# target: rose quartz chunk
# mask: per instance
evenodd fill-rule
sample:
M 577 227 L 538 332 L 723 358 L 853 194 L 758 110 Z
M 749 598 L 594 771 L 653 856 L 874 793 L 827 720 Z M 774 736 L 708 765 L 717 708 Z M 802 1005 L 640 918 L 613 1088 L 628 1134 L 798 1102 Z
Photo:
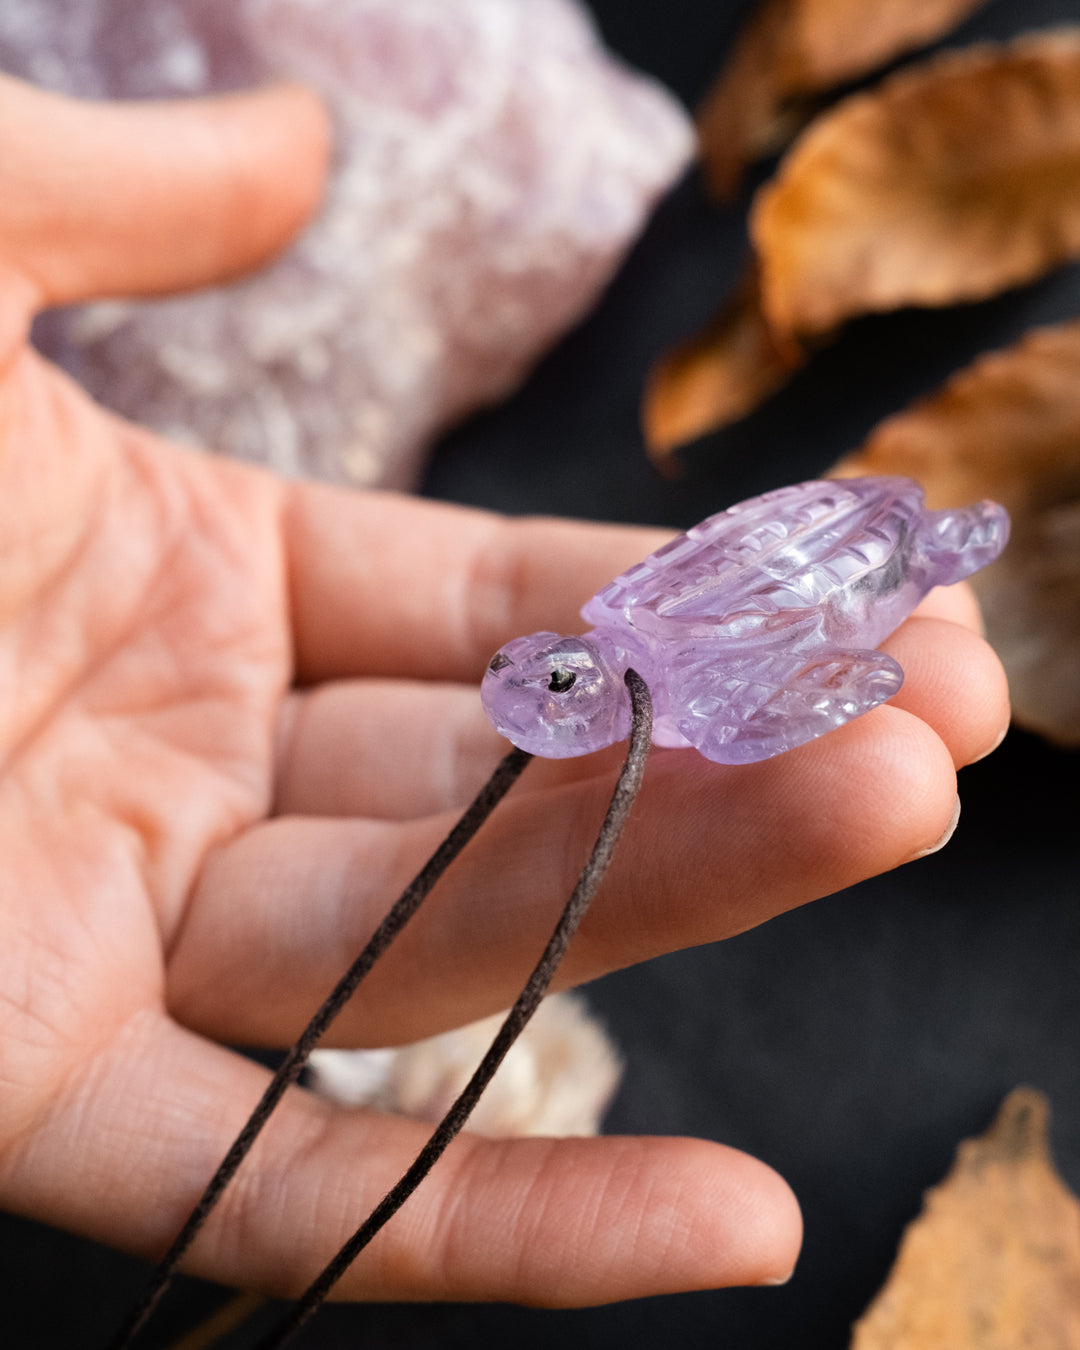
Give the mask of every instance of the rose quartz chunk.
M 272 465 L 277 470 L 365 484 L 410 485 L 433 435 L 464 413 L 510 392 L 546 348 L 591 307 L 659 195 L 687 164 L 692 139 L 687 118 L 668 93 L 605 54 L 581 7 L 568 0 L 160 0 L 4 0 L 0 8 L 0 67 L 40 83 L 93 97 L 186 94 L 228 88 L 279 74 L 301 79 L 320 90 L 332 108 L 340 137 L 333 183 L 324 213 L 283 259 L 247 282 L 167 301 L 98 303 L 46 324 L 41 341 L 104 403 L 170 436 Z

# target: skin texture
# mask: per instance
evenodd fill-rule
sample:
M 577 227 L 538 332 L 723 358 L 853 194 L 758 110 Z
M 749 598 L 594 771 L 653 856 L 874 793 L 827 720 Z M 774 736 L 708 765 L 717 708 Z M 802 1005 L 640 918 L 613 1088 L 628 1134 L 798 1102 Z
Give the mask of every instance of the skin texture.
M 491 652 L 512 635 L 545 626 L 573 632 L 580 601 L 664 538 L 656 531 L 535 520 L 519 522 L 397 496 L 283 484 L 257 470 L 179 450 L 101 410 L 24 344 L 34 308 L 94 295 L 158 292 L 228 277 L 274 253 L 317 207 L 327 153 L 327 123 L 315 100 L 291 86 L 182 106 L 87 107 L 0 80 L 0 697 L 0 1205 L 152 1257 L 162 1251 L 260 1093 L 267 1074 L 221 1042 L 288 1043 L 504 750 L 481 714 L 476 685 Z M 917 855 L 944 834 L 957 800 L 954 768 L 987 752 L 1007 723 L 1006 689 L 968 593 L 934 594 L 886 645 L 908 672 L 895 703 L 779 759 L 731 770 L 684 751 L 657 752 L 615 865 L 565 963 L 565 984 L 680 946 L 719 939 Z M 800 1214 L 787 1185 L 762 1163 L 714 1143 L 677 1138 L 491 1142 L 464 1136 L 338 1288 L 343 1297 L 493 1299 L 566 1305 L 786 1277 L 798 1255 Z M 598 827 L 621 748 L 588 759 L 534 765 L 334 1029 L 337 1045 L 406 1040 L 507 1006 L 547 935 Z M 293 1090 L 190 1254 L 187 1269 L 274 1293 L 297 1292 L 410 1162 L 427 1131 L 393 1117 L 347 1112 Z

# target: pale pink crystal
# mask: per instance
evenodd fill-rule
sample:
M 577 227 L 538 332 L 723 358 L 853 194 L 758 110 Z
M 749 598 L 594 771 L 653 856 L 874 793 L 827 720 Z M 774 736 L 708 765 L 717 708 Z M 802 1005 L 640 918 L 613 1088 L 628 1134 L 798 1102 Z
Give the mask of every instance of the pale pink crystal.
M 255 278 L 217 291 L 166 301 L 98 304 L 46 326 L 42 342 L 105 403 L 167 434 L 293 472 L 370 484 L 408 485 L 433 434 L 463 413 L 509 392 L 545 348 L 593 304 L 656 199 L 685 165 L 692 147 L 688 120 L 670 95 L 605 54 L 576 0 L 158 0 L 4 0 L 0 8 L 0 67 L 47 85 L 94 97 L 197 93 L 281 74 L 299 78 L 321 91 L 333 109 L 339 135 L 338 163 L 326 210 L 285 258 Z

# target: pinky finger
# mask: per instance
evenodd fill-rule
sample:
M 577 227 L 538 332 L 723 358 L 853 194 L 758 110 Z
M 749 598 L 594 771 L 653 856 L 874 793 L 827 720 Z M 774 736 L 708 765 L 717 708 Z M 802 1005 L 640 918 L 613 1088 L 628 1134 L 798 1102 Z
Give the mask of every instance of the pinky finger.
M 503 1300 L 550 1306 L 580 1306 L 646 1295 L 736 1284 L 776 1283 L 791 1272 L 802 1236 L 798 1206 L 784 1181 L 766 1165 L 721 1145 L 676 1137 L 492 1141 L 464 1134 L 452 1146 L 424 1184 L 348 1270 L 334 1297 L 387 1300 Z M 83 1081 L 80 1099 L 65 1111 L 63 1097 L 27 1143 L 22 1166 L 6 1173 L 3 1201 L 10 1207 L 153 1258 L 166 1247 L 263 1087 L 265 1071 L 153 1014 L 119 1046 L 105 1051 Z M 343 1112 L 301 1090 L 289 1093 L 192 1248 L 184 1269 L 223 1282 L 276 1295 L 298 1294 L 411 1163 L 429 1135 L 424 1126 L 374 1112 Z

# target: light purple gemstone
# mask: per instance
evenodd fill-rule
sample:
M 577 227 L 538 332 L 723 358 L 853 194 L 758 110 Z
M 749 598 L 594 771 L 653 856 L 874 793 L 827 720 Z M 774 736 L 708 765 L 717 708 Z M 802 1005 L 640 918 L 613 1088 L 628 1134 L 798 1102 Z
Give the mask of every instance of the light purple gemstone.
M 565 637 L 546 632 L 515 639 L 493 657 L 481 685 L 481 700 L 492 725 L 516 745 L 538 755 L 559 759 L 589 753 L 627 737 L 631 715 L 622 673 L 631 665 L 648 682 L 654 705 L 654 744 L 695 747 L 710 760 L 734 765 L 765 759 L 815 738 L 889 699 L 902 684 L 903 672 L 894 660 L 876 649 L 932 587 L 960 581 L 993 560 L 1005 545 L 1010 527 L 1005 509 L 990 501 L 957 510 L 927 511 L 920 486 L 905 478 L 877 477 L 804 483 L 765 494 L 712 516 L 607 584 L 580 612 L 595 627 L 583 636 Z

